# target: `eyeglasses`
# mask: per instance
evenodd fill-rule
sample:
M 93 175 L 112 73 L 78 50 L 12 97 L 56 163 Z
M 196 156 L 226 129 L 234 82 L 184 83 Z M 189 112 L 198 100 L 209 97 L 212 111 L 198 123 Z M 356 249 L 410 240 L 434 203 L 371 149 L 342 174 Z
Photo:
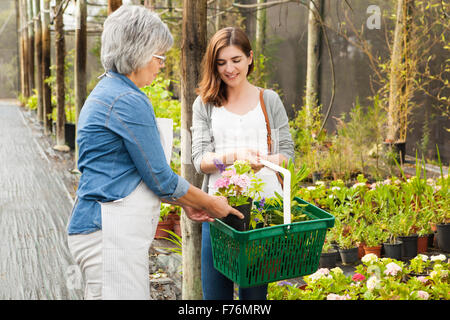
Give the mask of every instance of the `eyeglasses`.
M 152 56 L 159 59 L 160 65 L 163 65 L 165 63 L 166 59 L 166 58 L 165 56 L 161 56 L 153 54 Z

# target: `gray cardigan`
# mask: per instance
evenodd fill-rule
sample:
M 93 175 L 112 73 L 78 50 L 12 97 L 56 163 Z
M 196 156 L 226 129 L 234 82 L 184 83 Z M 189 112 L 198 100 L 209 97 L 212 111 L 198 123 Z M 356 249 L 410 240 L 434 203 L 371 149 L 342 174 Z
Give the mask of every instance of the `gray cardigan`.
M 202 101 L 199 95 L 193 103 L 193 117 L 191 130 L 192 134 L 192 159 L 194 166 L 198 173 L 203 173 L 204 177 L 202 186 L 202 190 L 206 192 L 209 180 L 209 174 L 205 174 L 201 171 L 200 164 L 205 153 L 214 152 L 215 148 L 214 138 L 212 134 L 211 116 L 213 105 L 209 103 L 205 105 Z M 272 147 L 271 154 L 281 153 L 286 157 L 293 160 L 294 156 L 294 144 L 289 129 L 289 121 L 283 104 L 278 94 L 274 91 L 269 89 L 265 89 L 263 95 L 266 108 L 271 129 Z

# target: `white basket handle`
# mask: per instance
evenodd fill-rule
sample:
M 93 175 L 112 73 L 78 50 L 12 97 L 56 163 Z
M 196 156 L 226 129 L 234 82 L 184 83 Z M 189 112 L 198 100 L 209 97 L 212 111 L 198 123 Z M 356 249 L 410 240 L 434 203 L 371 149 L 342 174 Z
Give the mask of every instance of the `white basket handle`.
M 291 179 L 291 175 L 290 171 L 264 159 L 261 159 L 260 162 L 261 163 L 267 167 L 275 171 L 279 172 L 283 174 L 283 208 L 284 220 L 284 224 L 290 224 L 291 222 L 291 211 L 290 213 L 291 206 L 290 199 L 291 185 L 290 187 Z

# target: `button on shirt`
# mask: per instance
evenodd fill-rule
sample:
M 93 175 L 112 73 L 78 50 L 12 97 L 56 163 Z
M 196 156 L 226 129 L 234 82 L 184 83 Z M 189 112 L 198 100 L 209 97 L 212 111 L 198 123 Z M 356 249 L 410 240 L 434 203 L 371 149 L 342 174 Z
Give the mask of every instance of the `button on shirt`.
M 68 234 L 87 234 L 101 229 L 101 207 L 99 202 L 109 202 L 124 198 L 134 190 L 142 179 L 158 197 L 164 199 L 175 200 L 186 194 L 190 184 L 184 179 L 173 172 L 167 163 L 160 139 L 153 108 L 147 96 L 129 79 L 125 76 L 114 72 L 108 72 L 99 82 L 87 99 L 80 113 L 77 131 L 77 141 L 79 148 L 78 168 L 82 174 L 79 183 L 76 200 L 68 226 Z

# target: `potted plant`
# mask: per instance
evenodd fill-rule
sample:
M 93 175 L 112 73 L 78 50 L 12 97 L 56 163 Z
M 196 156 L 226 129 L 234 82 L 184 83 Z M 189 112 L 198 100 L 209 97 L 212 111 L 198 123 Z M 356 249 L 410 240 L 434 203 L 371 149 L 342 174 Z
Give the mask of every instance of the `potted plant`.
M 334 249 L 334 247 L 331 242 L 331 237 L 330 233 L 327 232 L 326 239 L 324 243 L 319 261 L 319 267 L 322 268 L 334 268 L 336 265 L 337 260 L 337 256 L 339 255 L 338 251 Z
M 365 226 L 363 231 L 364 237 L 364 254 L 374 253 L 377 257 L 381 257 L 381 252 L 382 244 L 386 241 L 389 236 L 382 228 L 380 224 L 375 223 L 373 224 L 369 224 Z
M 168 215 L 168 219 L 172 220 L 173 225 L 173 229 L 174 233 L 181 237 L 182 233 L 181 232 L 181 224 L 180 226 L 181 220 L 181 209 L 179 206 L 171 205 L 171 209 Z
M 445 198 L 441 198 L 436 201 L 436 205 L 434 209 L 434 216 L 433 220 L 436 225 L 436 232 L 437 244 L 440 249 L 446 252 L 450 252 L 450 212 L 448 191 L 447 189 Z
M 172 219 L 169 219 L 169 214 L 171 209 L 171 205 L 166 203 L 161 203 L 160 215 L 159 220 L 156 231 L 155 236 L 156 239 L 160 239 L 169 237 L 169 233 L 166 231 L 172 231 L 173 227 L 173 223 Z
M 417 255 L 417 242 L 418 236 L 414 232 L 413 228 L 416 224 L 417 218 L 417 214 L 411 206 L 411 195 L 406 188 L 402 188 L 403 192 L 398 194 L 398 203 L 403 204 L 398 206 L 397 209 L 400 211 L 396 214 L 399 216 L 398 225 L 400 234 L 398 238 L 402 243 L 402 260 L 409 260 L 413 258 Z
M 234 208 L 244 214 L 244 219 L 240 219 L 234 215 L 229 215 L 221 220 L 238 231 L 244 231 L 249 230 L 252 204 L 253 200 L 257 200 L 264 184 L 261 179 L 257 178 L 254 173 L 249 162 L 249 161 L 236 160 L 233 165 L 225 169 L 225 165 L 216 159 L 215 164 L 221 173 L 221 177 L 215 182 L 214 187 L 216 190 L 215 195 L 220 196 L 224 196 L 228 199 L 228 203 Z
M 399 225 L 401 217 L 399 215 L 391 214 L 386 220 L 385 224 L 388 235 L 387 241 L 383 243 L 384 255 L 386 258 L 390 258 L 398 260 L 401 260 L 402 246 L 403 242 L 397 239 L 400 234 L 400 229 Z
M 418 237 L 418 242 L 417 246 L 418 250 L 418 253 L 424 253 L 428 251 L 428 246 L 430 235 L 434 235 L 434 234 L 429 223 L 431 220 L 434 213 L 426 208 L 424 208 L 421 212 L 418 222 L 418 229 L 417 233 Z
M 343 264 L 345 265 L 349 265 L 353 264 L 359 260 L 358 255 L 358 248 L 355 240 L 351 233 L 346 234 L 345 236 L 341 234 L 337 239 L 337 242 L 339 246 L 339 253 Z

